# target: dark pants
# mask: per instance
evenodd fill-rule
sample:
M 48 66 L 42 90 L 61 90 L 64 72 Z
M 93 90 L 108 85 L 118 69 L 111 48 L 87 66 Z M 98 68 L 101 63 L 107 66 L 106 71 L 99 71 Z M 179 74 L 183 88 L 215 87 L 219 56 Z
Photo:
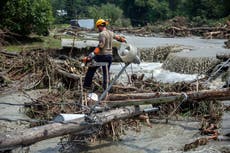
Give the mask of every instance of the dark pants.
M 100 66 L 96 66 L 94 67 L 89 67 L 86 74 L 83 86 L 85 88 L 91 88 L 92 82 L 93 77 L 96 71 L 99 67 Z M 108 65 L 108 73 L 109 75 L 110 66 L 112 62 L 112 55 L 96 55 L 94 58 L 95 61 L 98 62 L 106 62 L 108 63 L 107 67 Z M 106 89 L 107 79 L 110 76 L 107 76 L 106 67 L 107 66 L 102 66 L 103 74 L 103 89 Z

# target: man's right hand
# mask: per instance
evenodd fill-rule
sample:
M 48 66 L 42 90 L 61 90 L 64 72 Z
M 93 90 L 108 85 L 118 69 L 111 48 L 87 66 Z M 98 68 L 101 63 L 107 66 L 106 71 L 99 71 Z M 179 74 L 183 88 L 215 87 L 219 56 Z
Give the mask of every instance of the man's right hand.
M 94 51 L 89 54 L 88 56 L 83 58 L 82 61 L 82 62 L 86 64 L 92 60 L 95 56 L 95 55 L 99 54 L 100 50 L 97 46 Z
M 92 59 L 88 57 L 84 57 L 82 60 L 83 63 L 86 64 L 92 60 Z

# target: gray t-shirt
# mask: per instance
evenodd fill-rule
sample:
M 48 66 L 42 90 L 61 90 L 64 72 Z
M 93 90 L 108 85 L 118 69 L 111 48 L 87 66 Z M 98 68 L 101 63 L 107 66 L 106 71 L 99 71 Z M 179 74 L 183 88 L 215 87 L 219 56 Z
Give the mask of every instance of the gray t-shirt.
M 112 56 L 112 42 L 116 35 L 111 31 L 109 30 L 103 30 L 103 31 L 99 33 L 99 45 L 100 51 L 99 55 L 106 55 L 111 54 Z

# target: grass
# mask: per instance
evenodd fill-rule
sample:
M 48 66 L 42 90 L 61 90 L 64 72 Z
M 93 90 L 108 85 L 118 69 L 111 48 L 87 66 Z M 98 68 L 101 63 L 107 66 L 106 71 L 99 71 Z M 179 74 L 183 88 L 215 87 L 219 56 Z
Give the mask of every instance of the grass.
M 60 39 L 56 39 L 52 36 L 57 33 L 57 31 L 61 29 L 68 28 L 69 25 L 67 24 L 56 24 L 58 25 L 53 25 L 51 30 L 50 33 L 53 33 L 49 36 L 41 36 L 35 35 L 33 34 L 28 37 L 18 38 L 10 41 L 14 43 L 9 43 L 9 45 L 3 47 L 3 49 L 5 49 L 10 52 L 16 52 L 32 48 L 43 48 L 45 49 L 50 48 L 54 49 L 59 48 L 61 48 L 61 41 Z
M 61 40 L 53 38 L 54 37 L 48 36 L 32 36 L 24 40 L 15 42 L 15 43 L 5 46 L 3 48 L 10 52 L 16 52 L 32 48 L 61 48 Z

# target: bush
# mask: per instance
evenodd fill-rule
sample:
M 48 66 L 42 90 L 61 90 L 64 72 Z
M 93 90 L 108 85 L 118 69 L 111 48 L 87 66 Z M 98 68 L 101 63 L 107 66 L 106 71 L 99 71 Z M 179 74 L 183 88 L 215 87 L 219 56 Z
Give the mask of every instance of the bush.
M 8 29 L 12 32 L 14 32 L 23 35 L 28 35 L 33 32 L 38 34 L 40 35 L 44 34 L 47 35 L 49 26 L 50 26 L 53 20 L 52 13 L 52 9 L 50 4 L 48 0 L 32 0 L 34 1 L 28 0 L 6 0 L 1 7 L 0 14 L 1 21 L 0 24 L 0 28 L 4 29 Z
M 97 20 L 100 18 L 104 19 L 109 21 L 111 25 L 121 26 L 125 25 L 129 25 L 130 24 L 128 20 L 124 19 L 122 19 L 123 15 L 123 11 L 120 8 L 113 4 L 107 3 L 108 4 L 104 4 L 99 7 L 93 6 L 88 8 L 88 15 L 89 17 L 94 19 Z
M 201 16 L 197 16 L 192 18 L 193 26 L 202 26 L 207 24 L 208 22 L 206 18 Z

